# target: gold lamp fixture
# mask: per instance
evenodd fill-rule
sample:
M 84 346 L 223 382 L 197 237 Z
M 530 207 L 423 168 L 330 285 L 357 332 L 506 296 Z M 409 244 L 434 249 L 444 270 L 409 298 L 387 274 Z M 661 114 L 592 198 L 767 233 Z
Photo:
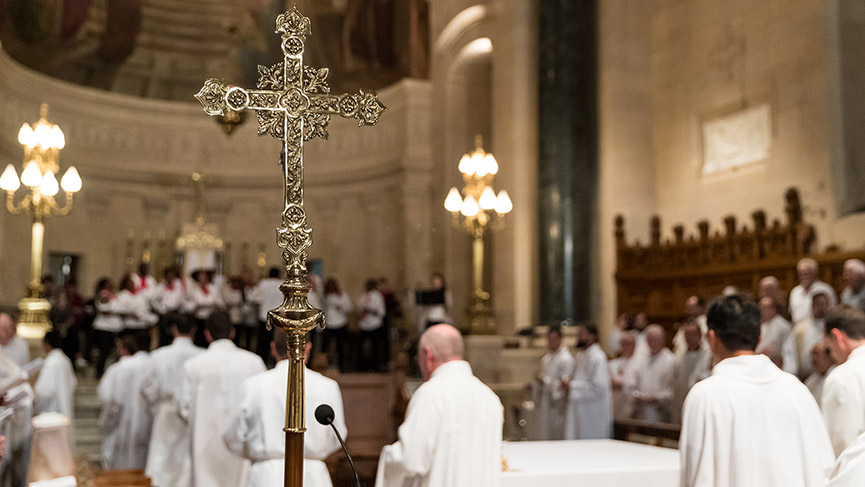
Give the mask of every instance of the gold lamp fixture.
M 461 193 L 455 186 L 451 188 L 444 201 L 444 206 L 453 216 L 453 223 L 456 228 L 464 230 L 472 236 L 473 290 L 468 313 L 470 332 L 474 334 L 491 334 L 496 332 L 495 322 L 490 305 L 490 293 L 484 290 L 484 237 L 486 232 L 501 229 L 504 223 L 504 216 L 513 209 L 513 204 L 506 190 L 495 191 L 493 184 L 495 176 L 499 170 L 499 166 L 493 154 L 484 151 L 482 138 L 479 134 L 475 139 L 475 149 L 472 153 L 463 155 L 457 168 L 463 176 L 464 186 Z
M 44 220 L 48 215 L 66 215 L 72 210 L 73 195 L 82 189 L 82 180 L 76 168 L 72 165 L 65 171 L 59 183 L 56 176 L 59 171 L 59 153 L 65 146 L 65 136 L 59 126 L 47 120 L 48 104 L 41 104 L 40 119 L 33 124 L 23 123 L 18 135 L 18 141 L 24 148 L 24 157 L 20 179 L 13 164 L 8 164 L 0 177 L 0 189 L 7 192 L 6 209 L 13 214 L 29 213 L 32 220 L 31 269 L 28 296 L 19 302 L 20 315 L 18 332 L 25 338 L 40 339 L 51 326 L 48 316 L 50 305 L 42 296 L 41 282 Z M 65 194 L 65 204 L 61 207 L 56 198 L 61 188 Z M 23 184 L 24 196 L 16 203 L 16 194 Z

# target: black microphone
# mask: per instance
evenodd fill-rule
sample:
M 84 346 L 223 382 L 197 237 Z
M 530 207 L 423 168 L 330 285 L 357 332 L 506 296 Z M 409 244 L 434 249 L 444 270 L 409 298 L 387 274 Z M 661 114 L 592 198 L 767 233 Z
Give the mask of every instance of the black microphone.
M 325 426 L 329 425 L 333 430 L 349 462 L 355 477 L 356 483 L 356 487 L 362 487 L 358 474 L 352 459 L 340 434 L 333 423 L 335 416 L 335 414 L 331 406 L 325 404 L 321 404 L 316 409 L 314 414 L 318 423 Z

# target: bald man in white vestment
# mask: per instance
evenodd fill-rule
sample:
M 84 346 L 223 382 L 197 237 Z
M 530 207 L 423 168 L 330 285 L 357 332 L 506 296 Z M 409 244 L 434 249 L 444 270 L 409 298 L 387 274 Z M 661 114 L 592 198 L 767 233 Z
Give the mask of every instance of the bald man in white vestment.
M 537 409 L 537 440 L 560 440 L 565 438 L 565 419 L 568 405 L 567 400 L 567 389 L 564 383 L 571 378 L 574 367 L 574 359 L 567 347 L 563 344 L 561 330 L 554 326 L 548 333 L 548 351 L 541 359 L 541 369 L 532 386 L 534 399 Z
M 411 397 L 404 422 L 399 429 L 397 443 L 383 447 L 379 462 L 375 487 L 498 487 L 501 471 L 503 405 L 493 391 L 474 376 L 469 364 L 463 360 L 463 342 L 458 330 L 451 325 L 441 324 L 429 327 L 419 340 L 419 363 L 424 382 Z
M 192 339 L 195 333 L 194 322 L 185 316 L 177 314 L 166 315 L 173 338 L 172 344 L 153 351 L 142 388 L 142 393 L 154 417 L 145 472 L 155 487 L 188 487 L 191 482 L 190 433 L 188 424 L 180 415 L 177 405 L 181 385 L 183 365 L 190 359 L 201 353 L 205 350 L 194 345 Z
M 223 438 L 228 422 L 238 409 L 243 399 L 243 384 L 246 379 L 265 370 L 265 365 L 259 356 L 236 347 L 233 342 L 234 328 L 227 313 L 215 310 L 206 321 L 205 337 L 209 343 L 207 350 L 184 363 L 181 393 L 178 401 L 181 415 L 188 420 L 191 431 L 192 487 L 236 487 L 244 485 L 248 477 L 249 461 L 233 454 L 226 446 Z
M 149 356 L 147 352 L 138 349 L 138 342 L 134 336 L 128 335 L 122 338 L 118 347 L 119 361 L 108 368 L 99 383 L 97 392 L 102 406 L 100 425 L 104 435 L 103 444 L 103 466 L 108 469 L 144 469 L 146 465 L 152 422 L 152 417 L 142 393 L 143 382 L 147 376 L 149 364 Z
M 0 461 L 0 485 L 12 487 L 25 487 L 27 483 L 27 476 L 29 464 L 31 433 L 31 421 L 35 394 L 27 381 L 11 389 L 3 399 L 7 400 L 18 399 L 13 403 L 3 406 L 13 408 L 13 414 L 7 419 L 3 431 L 6 436 L 6 453 Z M 25 375 L 15 361 L 0 349 L 0 382 L 17 377 L 25 378 Z
M 47 354 L 34 387 L 35 395 L 35 415 L 52 412 L 61 413 L 72 421 L 74 414 L 73 399 L 77 381 L 71 361 L 62 351 L 62 337 L 58 331 L 49 331 L 43 339 L 43 345 Z
M 826 424 L 836 455 L 840 454 L 856 437 L 865 431 L 865 314 L 849 306 L 843 305 L 831 312 L 827 319 L 824 342 L 830 350 L 833 357 L 839 364 L 829 375 L 824 383 L 821 398 L 821 405 Z
M 780 305 L 772 298 L 767 296 L 760 299 L 759 304 L 761 315 L 761 331 L 760 342 L 756 350 L 757 353 L 761 353 L 767 356 L 780 367 L 788 365 L 793 372 L 797 369 L 795 353 L 795 348 L 785 349 L 785 345 L 793 346 L 792 342 L 787 340 L 792 331 L 792 324 L 780 314 Z M 787 364 L 792 360 L 794 364 Z
M 813 371 L 811 360 L 811 351 L 816 343 L 820 342 L 823 338 L 826 315 L 830 307 L 829 295 L 822 293 L 813 294 L 811 312 L 811 317 L 796 323 L 787 339 L 786 350 L 795 351 L 795 364 L 792 363 L 793 359 L 788 359 L 785 353 L 783 370 L 795 375 L 804 381 Z
M 679 448 L 681 457 L 681 487 L 735 487 L 748 486 L 771 487 L 821 487 L 827 482 L 834 460 L 831 445 L 817 405 L 807 388 L 793 376 L 782 371 L 766 356 L 754 353 L 760 335 L 760 314 L 756 305 L 746 298 L 736 295 L 718 297 L 709 307 L 707 318 L 710 345 L 716 364 L 710 377 L 694 385 L 685 401 L 684 416 Z
M 838 301 L 835 290 L 828 284 L 818 279 L 818 266 L 816 261 L 810 258 L 802 258 L 797 265 L 797 272 L 801 283 L 792 289 L 789 296 L 789 308 L 791 316 L 791 320 L 794 324 L 811 317 L 811 308 L 814 295 L 820 293 L 826 293 L 830 307 L 834 306 Z
M 607 358 L 605 354 L 598 343 L 598 331 L 594 325 L 578 325 L 577 330 L 578 346 L 572 378 L 568 381 L 568 411 L 565 439 L 599 439 L 610 438 L 612 422 L 612 395 Z
M 17 335 L 17 323 L 6 313 L 0 313 L 0 351 L 5 352 L 19 367 L 24 365 L 29 362 L 30 358 L 29 347 L 27 340 Z
M 271 351 L 277 363 L 274 369 L 248 378 L 244 385 L 244 397 L 240 408 L 231 420 L 224 436 L 225 443 L 232 452 L 252 462 L 248 487 L 272 487 L 282 485 L 284 478 L 285 437 L 284 432 L 288 365 L 286 335 L 280 330 L 275 330 Z M 334 412 L 333 423 L 345 439 L 347 432 L 344 417 L 342 397 L 338 383 L 316 372 L 306 368 L 305 383 L 306 404 L 305 419 L 307 429 L 304 438 L 303 486 L 308 487 L 332 487 L 332 481 L 324 460 L 340 448 L 340 443 L 330 426 L 319 424 L 315 417 L 315 409 L 322 404 L 330 405 Z M 308 363 L 312 343 L 307 341 L 305 355 Z
M 675 359 L 674 354 L 664 346 L 665 332 L 661 326 L 654 324 L 646 328 L 646 352 L 637 358 L 629 384 L 625 386 L 630 403 L 630 411 L 634 418 L 652 422 L 671 422 L 673 387 L 673 375 Z

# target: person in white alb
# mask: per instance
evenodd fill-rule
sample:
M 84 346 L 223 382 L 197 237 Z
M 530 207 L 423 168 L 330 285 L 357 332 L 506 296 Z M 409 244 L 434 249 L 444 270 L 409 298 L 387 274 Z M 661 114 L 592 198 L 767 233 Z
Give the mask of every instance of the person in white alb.
M 804 382 L 818 403 L 821 404 L 822 391 L 825 380 L 834 369 L 835 363 L 830 350 L 822 340 L 813 346 L 811 353 L 811 360 L 813 372 Z
M 612 392 L 606 355 L 598 343 L 598 331 L 594 325 L 581 324 L 577 328 L 577 350 L 574 368 L 570 379 L 565 381 L 568 387 L 568 407 L 565 428 L 565 438 L 570 440 L 575 439 L 602 439 L 611 437 Z
M 238 348 L 233 342 L 234 330 L 227 312 L 217 311 L 209 316 L 206 322 L 205 337 L 209 343 L 207 350 L 186 361 L 183 367 L 183 376 L 178 405 L 181 416 L 188 421 L 191 433 L 192 487 L 239 487 L 247 478 L 249 461 L 236 456 L 228 449 L 223 440 L 227 421 L 236 413 L 243 399 L 243 383 L 249 377 L 266 370 L 263 361 L 257 355 Z
M 858 436 L 838 457 L 829 482 L 826 487 L 861 487 L 865 478 L 865 433 Z
M 9 390 L 4 400 L 15 401 L 3 405 L 12 408 L 12 415 L 6 419 L 2 430 L 6 440 L 6 453 L 0 460 L 0 485 L 12 487 L 26 487 L 30 455 L 31 427 L 34 393 L 28 381 L 24 380 L 21 384 Z M 0 382 L 15 378 L 26 379 L 24 372 L 6 353 L 0 350 Z
M 332 278 L 325 283 L 325 307 L 326 327 L 322 333 L 322 350 L 331 357 L 331 349 L 336 354 L 336 360 L 330 360 L 330 364 L 336 363 L 341 372 L 347 372 L 346 365 L 348 338 L 346 333 L 349 319 L 348 315 L 353 309 L 352 301 L 348 294 L 341 289 L 337 280 Z
M 670 422 L 672 418 L 673 374 L 675 358 L 674 354 L 664 346 L 665 332 L 661 326 L 654 324 L 646 328 L 646 351 L 642 357 L 638 357 L 630 379 L 630 383 L 625 386 L 626 393 L 630 401 L 630 409 L 632 417 L 645 421 L 654 422 Z
M 141 393 L 143 382 L 148 373 L 149 357 L 147 352 L 138 348 L 138 341 L 131 334 L 122 338 L 118 349 L 121 359 L 109 367 L 100 381 L 97 392 L 102 406 L 100 425 L 104 435 L 103 446 L 103 466 L 107 469 L 145 469 L 152 423 L 152 416 Z
M 230 420 L 224 439 L 229 449 L 237 455 L 252 461 L 248 487 L 271 487 L 281 485 L 284 478 L 285 436 L 283 432 L 285 416 L 288 364 L 287 357 L 287 339 L 285 333 L 277 329 L 270 349 L 277 362 L 275 369 L 248 377 L 243 386 L 243 398 L 239 409 Z M 344 418 L 342 398 L 339 386 L 335 381 L 307 368 L 305 372 L 306 430 L 304 443 L 303 486 L 308 487 L 332 487 L 332 481 L 324 460 L 341 447 L 330 426 L 319 424 L 315 418 L 315 409 L 322 404 L 328 404 L 334 411 L 334 425 L 345 439 L 347 432 Z M 313 342 L 307 341 L 304 355 L 308 361 Z
M 705 311 L 706 302 L 698 296 L 690 296 L 685 303 L 685 308 L 688 320 L 696 323 L 704 340 L 707 329 Z M 687 344 L 684 335 L 684 330 L 680 327 L 674 336 L 673 343 L 673 350 L 674 354 L 678 355 L 684 352 L 687 348 Z
M 58 331 L 49 331 L 43 339 L 43 343 L 46 356 L 37 380 L 34 386 L 35 398 L 35 411 L 36 415 L 52 412 L 60 413 L 70 419 L 70 423 L 74 418 L 74 408 L 73 403 L 74 391 L 77 385 L 77 381 L 71 361 L 62 351 L 62 337 Z
M 811 308 L 814 295 L 820 293 L 826 294 L 828 301 L 828 308 L 837 304 L 837 296 L 834 289 L 828 284 L 818 279 L 818 266 L 815 260 L 808 258 L 802 258 L 797 265 L 797 272 L 801 283 L 792 289 L 789 296 L 789 304 L 792 323 L 796 324 L 801 321 L 807 319 L 812 315 Z
M 609 361 L 608 365 L 610 373 L 613 407 L 613 419 L 627 419 L 628 413 L 629 401 L 625 394 L 624 389 L 625 385 L 630 382 L 630 378 L 633 369 L 636 344 L 636 339 L 634 333 L 630 331 L 625 331 L 620 335 L 619 342 L 620 356 Z
M 700 327 L 696 322 L 689 320 L 680 328 L 684 333 L 686 344 L 685 350 L 676 354 L 674 370 L 672 417 L 674 423 L 681 424 L 682 416 L 682 408 L 685 398 L 692 387 L 697 383 L 710 375 L 712 363 L 712 354 L 707 341 L 703 337 Z
M 834 359 L 839 364 L 829 375 L 824 382 L 821 400 L 823 415 L 835 452 L 838 456 L 858 436 L 865 431 L 865 314 L 851 307 L 843 305 L 831 312 L 826 322 L 824 342 L 831 352 Z
M 0 350 L 8 355 L 19 367 L 24 365 L 30 361 L 29 347 L 27 340 L 17 335 L 17 324 L 8 313 L 0 313 Z
M 121 281 L 120 287 L 114 307 L 115 311 L 122 316 L 123 324 L 123 334 L 132 335 L 138 343 L 138 350 L 150 351 L 150 327 L 158 322 L 158 316 L 150 311 L 149 303 L 144 292 L 135 293 L 133 280 L 130 276 L 126 276 Z
M 425 381 L 411 397 L 403 424 L 398 428 L 398 442 L 384 447 L 380 455 L 375 487 L 401 487 L 409 485 L 420 487 L 496 487 L 500 484 L 502 444 L 503 405 L 493 391 L 474 376 L 469 364 L 463 360 L 463 341 L 458 330 L 451 325 L 439 324 L 429 328 L 422 334 L 418 345 L 420 370 Z
M 252 289 L 249 294 L 249 301 L 258 305 L 258 328 L 255 353 L 257 353 L 265 363 L 270 364 L 272 358 L 269 352 L 269 345 L 272 341 L 273 334 L 273 330 L 267 328 L 266 324 L 268 312 L 280 306 L 284 299 L 284 295 L 280 289 L 281 281 L 279 268 L 273 266 L 268 272 L 268 277 L 259 281 Z
M 716 363 L 711 376 L 695 384 L 686 398 L 679 448 L 681 462 L 680 487 L 737 487 L 748 486 L 771 487 L 824 487 L 831 471 L 834 458 L 828 436 L 817 405 L 807 388 L 793 376 L 782 371 L 766 356 L 755 353 L 760 333 L 760 314 L 756 305 L 744 296 L 730 295 L 716 298 L 710 305 L 707 314 L 708 340 Z
M 377 288 L 377 282 L 370 278 L 365 285 L 366 292 L 357 299 L 357 309 L 360 314 L 359 326 L 362 334 L 359 350 L 369 350 L 369 354 L 360 354 L 360 366 L 363 370 L 379 372 L 386 366 L 386 357 L 387 329 L 383 326 L 386 309 L 384 297 Z M 364 346 L 364 342 L 369 342 L 369 347 Z
M 848 305 L 865 312 L 865 263 L 858 259 L 848 259 L 844 264 L 842 277 L 847 285 L 842 291 L 841 296 L 841 303 Z
M 563 343 L 561 329 L 557 327 L 551 327 L 547 335 L 548 351 L 542 358 L 540 364 L 540 370 L 531 386 L 536 409 L 537 426 L 536 439 L 541 440 L 560 440 L 565 438 L 565 421 L 568 405 L 567 400 L 568 390 L 565 383 L 572 377 L 574 366 L 574 357 Z
M 190 433 L 188 425 L 182 418 L 177 407 L 177 401 L 181 384 L 183 365 L 190 359 L 203 352 L 202 348 L 195 346 L 191 340 L 196 330 L 193 322 L 185 316 L 178 314 L 166 315 L 166 320 L 174 338 L 171 344 L 152 351 L 147 372 L 142 385 L 142 393 L 154 417 L 145 470 L 146 476 L 150 478 L 154 487 L 187 487 L 191 484 Z
M 795 375 L 804 381 L 813 371 L 811 361 L 811 351 L 814 345 L 823 339 L 825 323 L 825 318 L 830 306 L 828 296 L 824 293 L 815 293 L 812 298 L 813 302 L 811 309 L 812 316 L 795 324 L 785 346 L 789 353 L 795 353 L 794 358 L 785 355 L 783 369 Z
M 159 316 L 159 346 L 164 346 L 171 343 L 172 339 L 170 325 L 168 318 L 171 314 L 182 312 L 184 303 L 186 299 L 185 285 L 180 277 L 180 272 L 178 268 L 174 266 L 169 266 L 164 271 L 163 281 L 158 284 L 152 298 L 152 305 L 153 309 Z
M 759 302 L 761 317 L 761 338 L 755 353 L 767 355 L 778 367 L 789 366 L 794 372 L 797 368 L 794 343 L 787 340 L 792 331 L 792 325 L 779 313 L 779 305 L 772 297 L 762 297 Z
M 108 359 L 114 351 L 116 338 L 123 329 L 123 321 L 116 305 L 117 301 L 113 282 L 107 278 L 101 278 L 97 283 L 94 301 L 94 305 L 96 309 L 96 315 L 93 322 L 94 339 L 98 352 L 96 364 L 96 377 L 102 378 Z

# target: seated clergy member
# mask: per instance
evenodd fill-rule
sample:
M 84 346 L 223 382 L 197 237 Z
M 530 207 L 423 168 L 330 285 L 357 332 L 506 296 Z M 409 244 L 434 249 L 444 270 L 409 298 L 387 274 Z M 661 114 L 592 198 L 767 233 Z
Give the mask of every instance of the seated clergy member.
M 223 436 L 227 422 L 237 411 L 243 398 L 243 384 L 248 377 L 265 371 L 264 363 L 259 356 L 236 347 L 233 342 L 234 328 L 228 315 L 223 311 L 215 311 L 206 319 L 204 337 L 209 343 L 207 350 L 186 361 L 183 367 L 183 377 L 178 405 L 181 415 L 189 422 L 191 434 L 192 487 L 240 487 L 247 477 L 249 462 L 233 454 L 224 443 Z
M 419 342 L 419 363 L 424 382 L 411 397 L 404 422 L 399 429 L 397 443 L 383 447 L 379 462 L 375 487 L 401 487 L 407 485 L 430 487 L 498 487 L 501 471 L 503 405 L 493 391 L 474 376 L 468 363 L 463 360 L 463 342 L 458 330 L 450 324 L 431 325 L 422 335 Z
M 824 342 L 830 350 L 833 357 L 839 364 L 825 380 L 821 397 L 821 404 L 825 421 L 836 455 L 840 454 L 856 437 L 865 431 L 865 314 L 849 306 L 842 306 L 833 310 L 827 319 Z
M 646 421 L 655 422 L 671 422 L 671 407 L 673 391 L 673 374 L 675 358 L 674 354 L 664 346 L 665 334 L 664 330 L 661 326 L 654 324 L 646 327 L 646 352 L 637 358 L 629 383 L 626 387 L 627 394 L 631 403 L 630 409 L 633 417 Z
M 710 306 L 707 316 L 709 342 L 716 364 L 710 377 L 694 385 L 685 401 L 683 423 L 680 440 L 681 470 L 681 486 L 719 487 L 756 486 L 765 487 L 824 486 L 832 469 L 834 455 L 816 403 L 807 388 L 793 376 L 778 369 L 767 356 L 754 353 L 760 335 L 760 313 L 755 304 L 740 295 L 718 297 Z
M 571 380 L 567 381 L 569 387 L 568 412 L 566 427 L 566 439 L 602 439 L 611 437 L 611 417 L 612 411 L 611 398 L 612 392 L 606 355 L 597 342 L 598 338 L 597 328 L 593 325 L 579 325 L 577 328 L 578 348 Z
M 43 347 L 47 354 L 34 387 L 35 395 L 35 414 L 42 414 L 52 412 L 59 413 L 72 420 L 74 412 L 73 403 L 74 391 L 77 385 L 77 381 L 71 361 L 62 351 L 62 338 L 59 331 L 49 331 L 43 339 Z
M 609 368 L 611 381 L 613 408 L 613 419 L 627 419 L 628 399 L 623 390 L 626 383 L 629 383 L 629 379 L 632 373 L 633 366 L 636 361 L 635 356 L 636 341 L 634 333 L 630 331 L 626 331 L 621 334 L 619 341 L 620 356 L 609 361 Z
M 285 437 L 283 431 L 285 419 L 288 362 L 287 357 L 287 337 L 283 331 L 276 328 L 270 350 L 277 362 L 275 369 L 249 377 L 244 384 L 244 394 L 240 408 L 230 421 L 224 440 L 229 449 L 237 455 L 249 459 L 252 463 L 248 487 L 271 487 L 281 485 L 284 478 Z M 334 412 L 334 424 L 344 439 L 347 432 L 344 419 L 342 398 L 339 386 L 335 381 L 307 368 L 305 372 L 306 416 L 306 431 L 304 441 L 303 486 L 308 487 L 332 487 L 332 482 L 324 460 L 331 454 L 340 449 L 339 441 L 329 426 L 319 424 L 315 417 L 315 409 L 322 404 L 330 405 Z M 307 340 L 305 356 L 308 363 L 312 343 Z
M 568 392 L 564 383 L 571 377 L 574 367 L 574 358 L 562 341 L 561 329 L 557 327 L 551 327 L 548 333 L 548 351 L 541 359 L 541 369 L 532 386 L 534 399 L 538 409 L 537 419 L 538 423 L 537 440 L 559 440 L 564 439 L 565 427 L 565 418 L 567 410 L 567 396 Z
M 98 386 L 98 396 L 102 406 L 100 425 L 106 437 L 103 443 L 103 467 L 110 469 L 143 469 L 146 465 L 152 422 L 152 417 L 142 394 L 142 384 L 148 373 L 149 359 L 147 352 L 139 349 L 139 342 L 134 335 L 125 335 L 119 342 L 118 351 L 121 359 L 107 369 Z
M 174 338 L 171 344 L 152 351 L 148 370 L 143 383 L 142 392 L 154 416 L 152 434 L 150 440 L 145 475 L 150 478 L 155 487 L 188 487 L 191 480 L 191 469 L 189 434 L 188 424 L 181 418 L 177 407 L 183 367 L 186 361 L 204 351 L 193 344 L 192 339 L 196 330 L 191 318 L 176 313 L 164 316 L 164 325 L 168 327 Z
M 708 344 L 704 338 L 699 325 L 692 320 L 688 320 L 680 328 L 683 332 L 685 343 L 685 348 L 682 352 L 677 354 L 674 367 L 673 400 L 673 422 L 681 425 L 682 406 L 687 395 L 693 385 L 709 376 L 712 363 L 712 354 Z

